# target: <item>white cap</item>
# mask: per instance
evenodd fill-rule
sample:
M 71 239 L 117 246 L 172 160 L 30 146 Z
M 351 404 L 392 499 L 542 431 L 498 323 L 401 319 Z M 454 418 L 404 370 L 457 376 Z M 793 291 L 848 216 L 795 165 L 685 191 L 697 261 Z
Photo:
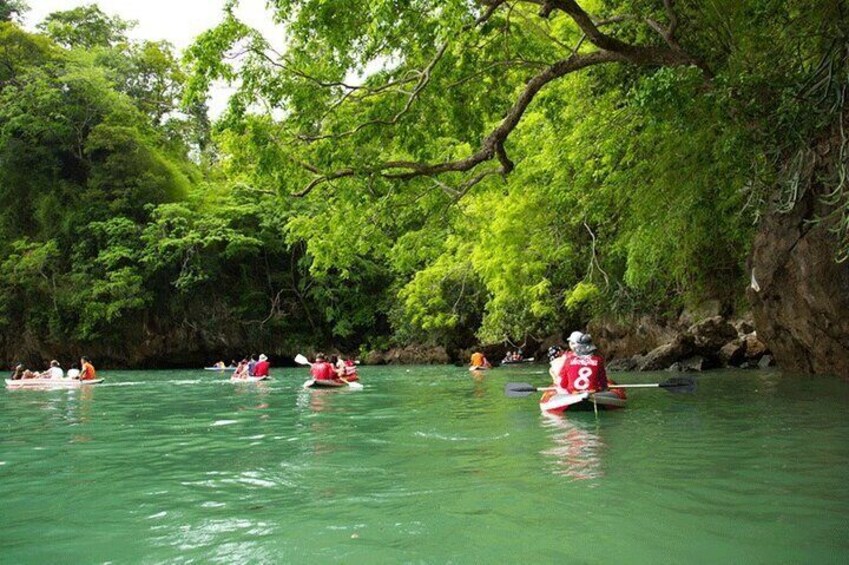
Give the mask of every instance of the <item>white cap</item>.
M 259 357 L 259 361 L 266 361 L 267 359 L 266 355 L 262 354 Z
M 582 332 L 578 331 L 573 331 L 570 335 L 568 339 L 569 344 L 570 343 L 577 343 L 580 341 L 584 334 Z

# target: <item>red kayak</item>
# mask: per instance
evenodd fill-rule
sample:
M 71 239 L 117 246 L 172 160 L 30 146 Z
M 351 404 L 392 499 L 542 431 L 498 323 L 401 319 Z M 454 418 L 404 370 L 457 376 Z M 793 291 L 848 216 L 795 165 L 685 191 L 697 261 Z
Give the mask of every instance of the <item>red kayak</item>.
M 624 389 L 612 389 L 595 393 L 587 392 L 571 394 L 558 392 L 553 390 L 545 391 L 540 399 L 540 408 L 543 413 L 559 415 L 567 411 L 591 411 L 624 408 L 627 404 L 627 399 Z

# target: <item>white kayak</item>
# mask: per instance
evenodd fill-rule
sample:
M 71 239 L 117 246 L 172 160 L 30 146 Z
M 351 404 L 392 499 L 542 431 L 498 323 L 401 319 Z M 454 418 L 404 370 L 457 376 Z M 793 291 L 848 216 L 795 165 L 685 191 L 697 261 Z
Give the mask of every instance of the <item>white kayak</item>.
M 75 379 L 46 379 L 36 378 L 34 379 L 21 379 L 19 380 L 5 379 L 6 387 L 10 389 L 71 389 L 94 385 L 102 383 L 104 379 L 81 380 Z
M 235 370 L 235 367 L 204 367 L 204 370 L 211 371 L 218 371 Z
M 252 376 L 244 377 L 240 378 L 231 376 L 230 381 L 233 382 L 255 382 L 262 381 L 268 379 L 268 376 L 257 376 L 259 377 Z
M 351 390 L 363 390 L 363 385 L 356 381 L 343 382 L 332 380 L 324 380 L 310 379 L 304 382 L 303 387 L 304 389 L 339 388 L 347 388 Z

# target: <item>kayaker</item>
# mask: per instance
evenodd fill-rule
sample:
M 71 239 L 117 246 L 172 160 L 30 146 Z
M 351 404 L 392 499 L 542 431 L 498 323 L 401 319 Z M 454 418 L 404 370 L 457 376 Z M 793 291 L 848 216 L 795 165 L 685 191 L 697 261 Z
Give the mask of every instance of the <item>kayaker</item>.
M 257 363 L 256 355 L 252 354 L 249 361 L 248 360 L 247 371 L 247 375 L 250 376 L 254 376 L 255 367 Z
M 64 372 L 61 368 L 57 360 L 52 360 L 50 363 L 50 367 L 39 375 L 39 378 L 54 379 L 62 379 L 64 376 Z
M 253 376 L 258 377 L 265 377 L 269 376 L 269 372 L 270 364 L 266 355 L 260 354 L 258 361 L 254 367 L 254 371 Z
M 336 372 L 338 376 L 349 382 L 359 381 L 356 364 L 350 355 L 347 355 L 339 359 L 336 365 Z
M 608 385 L 604 359 L 599 355 L 590 335 L 579 332 L 574 332 L 570 335 L 569 342 L 570 352 L 552 362 L 552 372 L 556 372 L 555 386 L 568 393 L 595 392 L 606 390 Z
M 67 377 L 70 379 L 78 379 L 80 374 L 80 371 L 77 364 L 72 364 L 72 365 L 68 372 L 67 373 Z
M 24 378 L 25 369 L 22 363 L 18 363 L 20 364 L 15 365 L 10 376 L 10 380 L 20 380 Z
M 246 379 L 248 376 L 248 359 L 243 359 L 236 367 L 232 376 L 232 378 L 239 379 Z
M 315 380 L 336 381 L 340 380 L 337 375 L 333 365 L 329 363 L 323 353 L 318 353 L 315 358 L 315 362 L 311 365 L 310 374 Z
M 483 353 L 476 351 L 471 355 L 470 364 L 470 368 L 489 368 L 490 364 L 486 358 Z
M 94 367 L 87 356 L 82 356 L 80 360 L 81 365 L 82 369 L 80 370 L 79 380 L 92 380 L 96 379 L 96 371 Z

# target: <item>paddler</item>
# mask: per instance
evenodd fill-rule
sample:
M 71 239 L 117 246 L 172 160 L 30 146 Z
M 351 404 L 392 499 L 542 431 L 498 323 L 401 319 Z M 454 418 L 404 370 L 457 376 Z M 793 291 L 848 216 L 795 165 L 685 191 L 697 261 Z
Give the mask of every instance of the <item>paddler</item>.
M 607 390 L 608 384 L 604 359 L 599 355 L 590 335 L 576 331 L 569 336 L 569 345 L 570 351 L 552 362 L 551 371 L 556 387 L 562 392 L 566 392 L 571 394 L 585 392 L 596 392 Z
M 82 356 L 80 360 L 81 368 L 79 380 L 92 380 L 96 379 L 96 371 L 94 367 L 87 356 Z
M 339 359 L 335 367 L 337 376 L 348 382 L 354 382 L 359 380 L 358 376 L 356 363 L 355 363 L 351 355 L 347 355 Z
M 254 367 L 254 371 L 253 376 L 258 377 L 269 377 L 270 362 L 265 354 L 260 354 L 258 361 Z
M 310 373 L 313 378 L 318 381 L 330 381 L 341 382 L 332 364 L 328 362 L 324 354 L 322 353 L 318 353 L 315 358 L 315 362 L 311 366 Z
M 471 355 L 470 364 L 470 369 L 474 370 L 477 369 L 486 369 L 490 368 L 490 364 L 482 352 L 476 351 Z

